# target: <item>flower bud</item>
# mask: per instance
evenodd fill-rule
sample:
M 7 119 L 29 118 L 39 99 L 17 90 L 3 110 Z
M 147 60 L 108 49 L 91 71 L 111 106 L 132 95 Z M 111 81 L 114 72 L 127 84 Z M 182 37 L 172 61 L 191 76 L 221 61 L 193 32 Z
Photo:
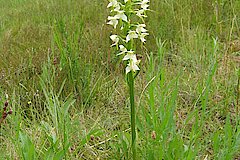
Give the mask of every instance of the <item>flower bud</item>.
M 2 116 L 3 119 L 7 119 L 6 118 L 8 114 L 9 113 L 4 112 Z
M 4 105 L 4 106 L 3 110 L 6 111 L 8 105 L 8 101 L 6 101 Z
M 7 100 L 4 105 L 6 106 L 4 107 L 7 107 L 9 103 L 8 102 Z
M 156 138 L 156 132 L 154 131 L 152 131 L 151 136 L 154 141 Z
M 90 138 L 92 142 L 95 138 L 94 135 L 91 135 Z
M 11 109 L 9 112 L 8 110 L 8 114 L 12 114 L 13 111 Z

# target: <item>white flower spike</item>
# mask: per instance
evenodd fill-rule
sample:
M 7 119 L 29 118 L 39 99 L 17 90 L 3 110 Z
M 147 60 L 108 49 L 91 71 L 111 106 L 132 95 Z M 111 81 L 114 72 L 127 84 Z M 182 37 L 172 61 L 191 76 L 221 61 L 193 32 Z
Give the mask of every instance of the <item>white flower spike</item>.
M 140 41 L 143 43 L 147 42 L 146 41 L 145 37 L 149 34 L 145 24 L 144 23 L 144 18 L 147 18 L 146 11 L 150 9 L 148 9 L 150 0 L 109 0 L 109 4 L 108 4 L 107 8 L 111 8 L 110 12 L 111 16 L 108 16 L 108 20 L 107 24 L 111 25 L 116 29 L 120 24 L 119 29 L 121 30 L 114 30 L 120 32 L 120 34 L 114 34 L 110 36 L 110 40 L 111 39 L 113 43 L 111 46 L 117 46 L 118 51 L 117 55 L 123 55 L 123 61 L 127 61 L 126 72 L 127 73 L 132 72 L 130 71 L 135 72 L 138 70 L 140 70 L 139 67 L 140 60 L 137 60 L 137 57 L 134 50 L 130 47 L 134 46 L 135 40 L 135 39 Z M 135 17 L 133 16 L 141 18 L 141 23 L 135 22 L 135 18 L 132 24 L 131 17 Z
M 114 28 L 116 28 L 118 24 L 120 25 L 118 30 L 114 30 L 114 32 L 119 32 L 121 33 L 111 35 L 110 38 L 113 42 L 112 46 L 116 46 L 118 53 L 117 55 L 123 55 L 123 61 L 127 61 L 127 65 L 125 69 L 127 76 L 127 80 L 129 88 L 130 97 L 131 117 L 132 144 L 132 160 L 136 160 L 136 129 L 135 125 L 136 121 L 135 119 L 136 115 L 134 103 L 134 80 L 139 72 L 135 72 L 141 69 L 139 67 L 140 60 L 138 60 L 134 50 L 135 46 L 135 39 L 139 40 L 145 43 L 146 39 L 145 38 L 148 34 L 146 28 L 145 30 L 146 25 L 144 23 L 144 18 L 148 16 L 145 15 L 148 9 L 150 0 L 109 0 L 108 8 L 111 7 L 110 15 L 108 18 L 109 21 L 108 24 L 113 25 Z M 141 20 L 143 24 L 136 23 L 136 18 Z M 118 22 L 120 19 L 120 23 Z

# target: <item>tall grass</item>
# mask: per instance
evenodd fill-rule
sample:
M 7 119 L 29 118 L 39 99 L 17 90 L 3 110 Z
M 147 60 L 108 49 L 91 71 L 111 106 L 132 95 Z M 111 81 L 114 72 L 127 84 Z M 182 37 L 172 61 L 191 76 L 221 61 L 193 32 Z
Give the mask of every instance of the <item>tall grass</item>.
M 115 57 L 114 50 L 110 49 L 110 30 L 105 21 L 108 14 L 106 10 L 107 1 L 91 0 L 74 1 L 63 0 L 59 1 L 45 0 L 12 0 L 6 1 L 0 0 L 0 99 L 1 107 L 7 99 L 14 113 L 5 119 L 0 130 L 0 159 L 128 159 L 132 156 L 129 149 L 131 145 L 130 120 L 128 113 L 130 106 L 129 101 L 125 99 L 128 92 L 124 77 L 124 67 L 120 65 L 121 59 Z M 136 137 L 137 159 L 236 159 L 240 158 L 239 91 L 239 15 L 240 3 L 236 1 L 208 1 L 204 0 L 196 1 L 179 0 L 163 1 L 151 0 L 151 12 L 146 22 L 149 27 L 150 35 L 145 48 L 140 46 L 136 49 L 142 56 L 141 74 L 136 78 Z M 0 118 L 2 112 L 0 107 Z

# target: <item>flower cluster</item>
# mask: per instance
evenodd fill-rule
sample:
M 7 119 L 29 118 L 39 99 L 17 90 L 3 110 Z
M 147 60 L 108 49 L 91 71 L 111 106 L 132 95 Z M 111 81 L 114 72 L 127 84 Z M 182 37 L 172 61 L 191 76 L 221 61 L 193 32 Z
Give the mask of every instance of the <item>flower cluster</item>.
M 6 119 L 8 115 L 12 114 L 12 110 L 11 110 L 7 112 L 8 102 L 6 101 L 3 108 L 2 117 L 0 119 L 0 127 L 1 125 L 4 120 L 5 119 Z
M 122 0 L 122 3 L 118 0 L 109 0 L 109 4 L 108 4 L 107 8 L 111 8 L 111 15 L 113 16 L 108 16 L 108 23 L 106 24 L 112 25 L 116 30 L 120 28 L 120 33 L 118 34 L 112 34 L 110 37 L 113 43 L 111 46 L 116 46 L 119 51 L 120 52 L 116 55 L 124 55 L 123 60 L 128 62 L 126 69 L 126 73 L 128 73 L 132 71 L 135 72 L 138 70 L 140 70 L 138 66 L 140 61 L 138 60 L 135 52 L 133 48 L 134 40 L 140 40 L 140 42 L 145 43 L 146 41 L 145 37 L 150 34 L 147 31 L 146 26 L 144 20 L 147 17 L 146 12 L 148 10 L 150 0 Z M 133 22 L 130 20 L 137 16 L 139 20 L 140 18 L 140 23 L 138 22 Z

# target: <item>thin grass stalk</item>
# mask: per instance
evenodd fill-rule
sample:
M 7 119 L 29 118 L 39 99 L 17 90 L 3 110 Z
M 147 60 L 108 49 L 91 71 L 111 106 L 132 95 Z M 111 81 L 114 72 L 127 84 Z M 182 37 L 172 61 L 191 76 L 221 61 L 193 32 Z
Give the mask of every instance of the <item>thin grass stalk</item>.
M 129 90 L 130 98 L 131 114 L 131 126 L 132 142 L 132 148 L 133 160 L 136 160 L 136 114 L 135 110 L 134 97 L 134 80 L 133 71 L 132 71 L 128 73 L 128 80 Z
M 236 102 L 237 106 L 237 115 L 239 115 L 240 113 L 239 114 L 239 109 L 240 105 L 239 105 L 240 91 L 240 69 L 238 69 L 238 75 L 237 88 L 237 98 Z

